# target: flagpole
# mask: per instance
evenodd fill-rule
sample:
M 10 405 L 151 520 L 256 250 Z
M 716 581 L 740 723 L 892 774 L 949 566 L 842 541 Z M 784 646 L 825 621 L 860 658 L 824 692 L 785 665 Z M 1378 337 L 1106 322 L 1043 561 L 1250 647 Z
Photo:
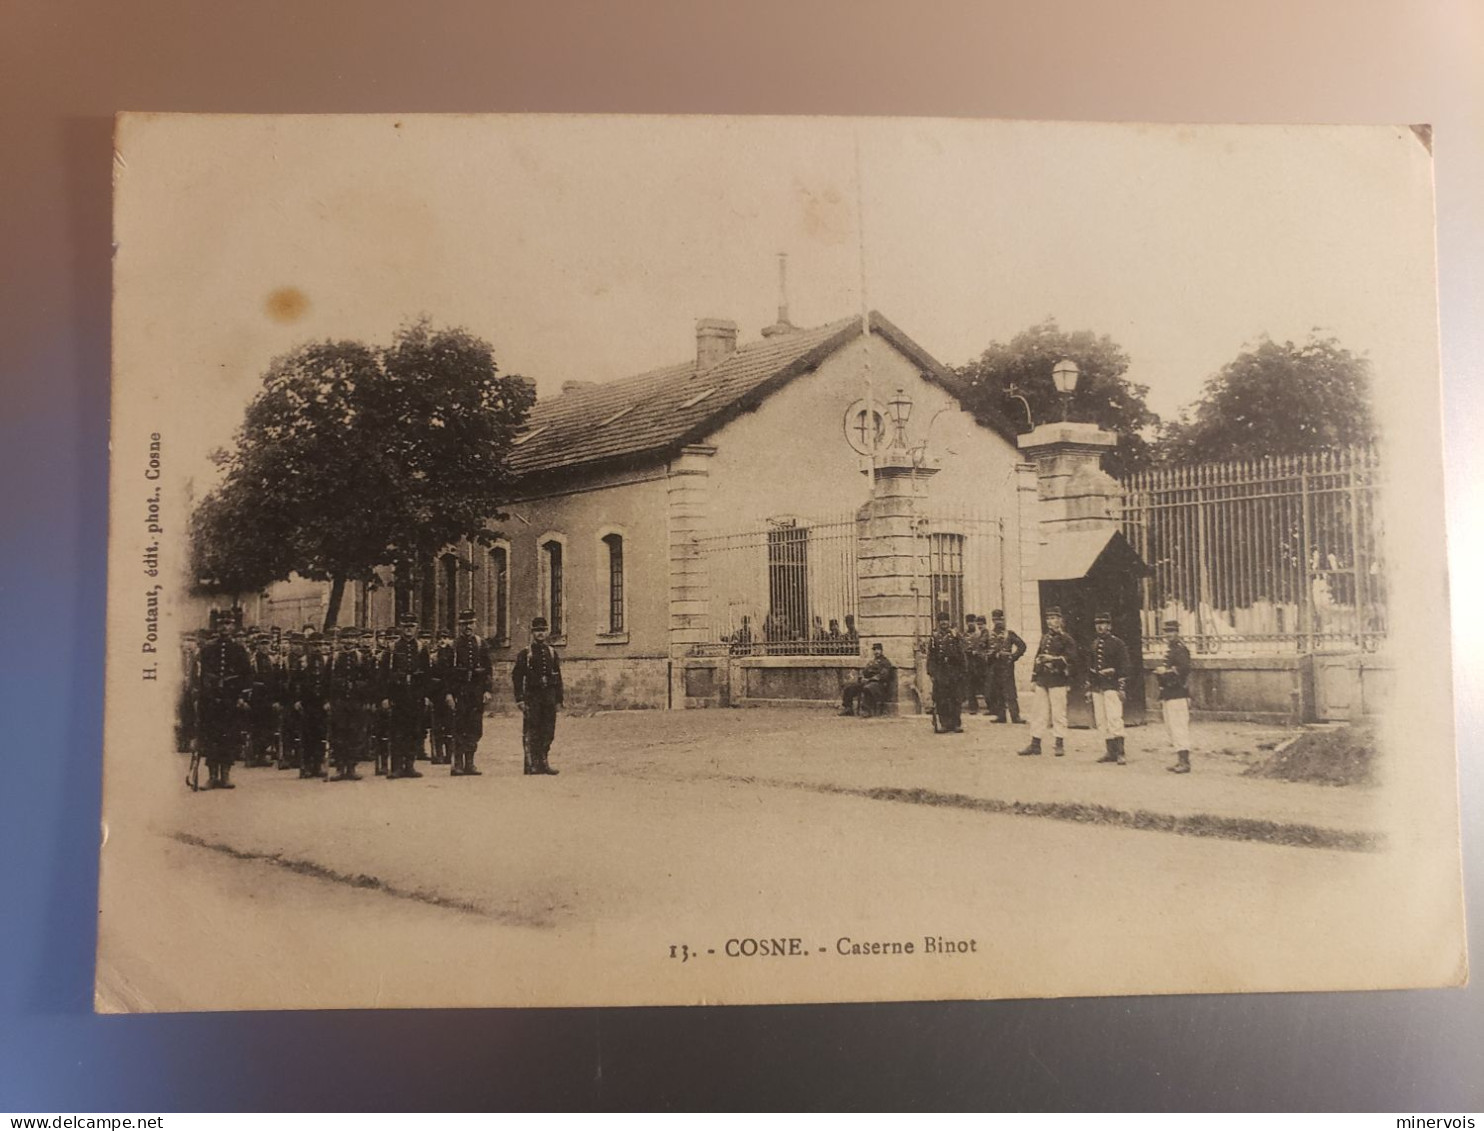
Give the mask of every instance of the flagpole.
M 877 443 L 875 422 L 876 416 L 871 369 L 870 329 L 865 250 L 865 236 L 860 137 L 858 128 L 853 132 L 857 215 L 859 288 L 865 395 L 865 423 L 869 438 L 870 481 L 874 495 L 877 465 L 876 454 Z

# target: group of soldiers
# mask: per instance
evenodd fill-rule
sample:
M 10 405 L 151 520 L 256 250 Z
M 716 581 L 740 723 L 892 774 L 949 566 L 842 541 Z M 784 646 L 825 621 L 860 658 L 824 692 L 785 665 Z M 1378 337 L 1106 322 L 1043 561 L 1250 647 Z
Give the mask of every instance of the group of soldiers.
M 938 613 L 936 629 L 927 643 L 927 670 L 932 681 L 935 730 L 940 733 L 961 733 L 964 708 L 975 714 L 980 699 L 995 723 L 1022 723 L 1015 680 L 1015 663 L 1026 653 L 1026 643 L 1006 625 L 1004 610 L 994 609 L 989 622 L 974 613 L 966 616 L 963 630 L 954 629 L 949 613 Z
M 475 614 L 467 609 L 458 616 L 459 631 L 420 632 L 416 617 L 403 614 L 395 631 L 344 627 L 322 635 L 309 625 L 299 632 L 244 631 L 227 616 L 213 616 L 213 628 L 184 640 L 184 678 L 178 714 L 178 748 L 193 755 L 189 784 L 199 787 L 199 763 L 206 762 L 209 789 L 234 789 L 230 776 L 234 763 L 298 770 L 300 779 L 360 781 L 359 764 L 369 762 L 389 780 L 421 778 L 417 760 L 450 766 L 450 776 L 479 776 L 475 758 L 493 688 L 491 656 L 485 641 L 474 632 Z M 527 774 L 557 774 L 548 759 L 562 693 L 560 664 L 546 637 L 545 620 L 533 621 L 531 647 L 522 651 L 515 665 L 516 701 L 526 716 L 524 769 Z
M 1029 743 L 1017 753 L 1023 756 L 1041 756 L 1045 737 L 1052 737 L 1054 757 L 1065 756 L 1068 694 L 1083 674 L 1096 728 L 1105 745 L 1099 763 L 1126 765 L 1123 709 L 1130 679 L 1142 678 L 1142 667 L 1122 639 L 1113 634 L 1111 615 L 1099 612 L 1094 619 L 1095 635 L 1085 654 L 1065 629 L 1061 608 L 1053 606 L 1045 611 L 1045 629 L 1033 658 Z M 949 614 L 941 613 L 927 647 L 927 666 L 932 685 L 936 733 L 961 733 L 961 709 L 966 703 L 973 711 L 978 689 L 983 687 L 986 706 L 998 722 L 1004 722 L 1007 706 L 1014 722 L 1020 722 L 1013 665 L 1027 651 L 1024 642 L 1005 626 L 1003 612 L 993 612 L 994 630 L 986 633 L 983 618 L 968 616 L 964 632 L 953 628 Z M 1189 696 L 1190 653 L 1180 637 L 1178 621 L 1164 622 L 1165 654 L 1155 671 L 1166 728 L 1178 761 L 1167 768 L 1174 773 L 1190 773 Z

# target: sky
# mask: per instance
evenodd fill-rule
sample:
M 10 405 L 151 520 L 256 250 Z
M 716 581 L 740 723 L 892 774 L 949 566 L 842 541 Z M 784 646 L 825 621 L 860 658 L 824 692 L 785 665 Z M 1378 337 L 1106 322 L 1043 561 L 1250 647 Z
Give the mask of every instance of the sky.
M 173 471 L 210 480 L 207 452 L 228 442 L 270 359 L 304 342 L 336 337 L 386 343 L 403 320 L 423 314 L 489 339 L 502 370 L 532 378 L 545 396 L 570 379 L 607 381 L 691 357 L 698 317 L 733 318 L 745 344 L 777 317 L 779 252 L 787 253 L 789 315 L 797 325 L 818 325 L 860 311 L 863 297 L 944 363 L 957 366 L 1042 319 L 1111 335 L 1131 357 L 1129 378 L 1148 387 L 1151 407 L 1167 418 L 1198 397 L 1203 382 L 1261 335 L 1302 341 L 1316 328 L 1374 362 L 1380 400 L 1405 413 L 1419 386 L 1435 390 L 1437 361 L 1431 166 L 1425 146 L 1405 127 L 1192 127 L 917 119 L 498 116 L 132 116 L 122 122 L 116 152 L 115 407 L 170 429 Z

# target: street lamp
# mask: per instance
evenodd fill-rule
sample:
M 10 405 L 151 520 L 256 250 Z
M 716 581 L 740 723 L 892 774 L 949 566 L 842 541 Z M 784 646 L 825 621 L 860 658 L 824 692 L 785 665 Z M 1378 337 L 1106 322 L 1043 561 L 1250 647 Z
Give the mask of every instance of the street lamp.
M 914 404 L 903 388 L 898 388 L 894 397 L 888 402 L 887 406 L 895 428 L 895 435 L 893 441 L 893 447 L 906 449 L 905 430 Z
M 1063 420 L 1070 420 L 1070 405 L 1071 397 L 1076 387 L 1079 375 L 1079 369 L 1076 363 L 1069 359 L 1063 359 L 1055 365 L 1052 376 L 1056 388 L 1062 397 L 1063 407 Z

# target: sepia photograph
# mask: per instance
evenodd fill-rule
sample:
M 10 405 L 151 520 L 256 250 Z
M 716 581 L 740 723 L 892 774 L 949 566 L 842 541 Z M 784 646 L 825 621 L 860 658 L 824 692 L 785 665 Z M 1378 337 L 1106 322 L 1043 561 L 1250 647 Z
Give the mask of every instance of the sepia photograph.
M 1431 128 L 1424 126 L 1193 126 L 951 119 L 462 115 L 256 116 L 122 113 L 115 123 L 112 419 L 104 777 L 95 1010 L 106 1013 L 289 1009 L 806 1003 L 1416 988 L 1467 982 L 1445 561 Z

